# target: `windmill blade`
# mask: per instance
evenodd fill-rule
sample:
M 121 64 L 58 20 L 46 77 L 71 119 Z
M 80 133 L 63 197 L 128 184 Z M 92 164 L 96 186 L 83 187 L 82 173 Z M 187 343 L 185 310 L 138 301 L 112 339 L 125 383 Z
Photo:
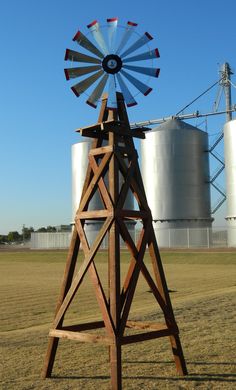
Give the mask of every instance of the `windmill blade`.
M 77 97 L 84 92 L 97 80 L 104 74 L 104 72 L 103 70 L 99 70 L 98 72 L 94 74 L 89 77 L 78 83 L 72 87 L 71 88 L 73 92 L 74 92 Z
M 142 94 L 146 96 L 153 90 L 149 86 L 143 83 L 123 70 L 120 71 L 120 72 L 123 76 L 127 78 L 129 82 L 135 86 Z
M 116 54 L 119 54 L 120 52 L 124 47 L 130 38 L 132 34 L 137 26 L 137 23 L 135 23 L 128 21 L 127 24 L 127 26 L 123 35 L 121 39 L 121 41 L 119 45 L 117 51 L 116 49 Z
M 109 18 L 111 19 L 107 19 L 108 33 L 108 40 L 109 52 L 113 54 L 114 52 L 114 46 L 116 34 L 117 30 L 118 18 Z
M 127 105 L 127 107 L 131 107 L 132 106 L 137 105 L 137 103 L 124 82 L 120 74 L 118 72 L 116 76 L 120 86 L 121 91 L 124 97 L 124 99 Z
M 147 32 L 142 36 L 124 52 L 121 54 L 121 58 L 125 57 L 129 54 L 133 52 L 139 48 L 143 46 L 148 42 L 154 38 Z
M 99 46 L 101 50 L 104 55 L 108 55 L 109 53 L 108 49 L 102 34 L 99 25 L 99 23 L 95 20 L 87 26 L 89 30 L 92 34 L 95 40 Z
M 97 56 L 103 59 L 104 57 L 103 53 L 94 45 L 93 44 L 81 31 L 78 31 L 75 36 L 74 35 L 73 41 L 76 41 L 79 45 L 83 47 L 89 51 L 93 53 Z
M 143 74 L 150 75 L 148 76 L 154 77 L 158 77 L 160 72 L 160 69 L 158 68 L 143 67 L 128 65 L 123 65 L 123 68 L 125 68 L 129 70 Z
M 78 77 L 82 76 L 86 74 L 91 73 L 102 68 L 101 67 L 100 65 L 96 65 L 94 66 L 84 67 L 80 67 L 74 68 L 64 69 L 65 75 L 67 80 Z
M 110 74 L 109 77 L 108 97 L 107 106 L 108 109 L 116 109 L 117 107 L 116 89 L 115 80 L 115 75 Z
M 97 107 L 97 103 L 100 98 L 102 94 L 108 79 L 108 74 L 104 74 L 104 75 L 86 102 L 86 103 L 95 108 Z
M 138 55 L 130 57 L 127 58 L 122 60 L 123 63 L 133 62 L 143 60 L 147 60 L 157 58 L 161 57 L 160 56 L 158 48 L 154 49 Z
M 74 62 L 78 62 L 93 63 L 100 64 L 101 62 L 101 60 L 97 58 L 89 56 L 84 54 L 70 49 L 66 49 L 65 56 L 64 60 L 69 60 Z

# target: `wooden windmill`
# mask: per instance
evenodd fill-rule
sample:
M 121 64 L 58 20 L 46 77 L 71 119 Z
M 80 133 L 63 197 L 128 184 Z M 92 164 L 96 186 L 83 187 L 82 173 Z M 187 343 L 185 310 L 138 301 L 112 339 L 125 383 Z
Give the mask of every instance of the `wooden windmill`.
M 145 138 L 145 129 L 131 129 L 125 106 L 134 105 L 134 99 L 121 77 L 124 60 L 133 51 L 146 44 L 146 38 L 149 34 L 135 41 L 123 54 L 119 55 L 136 25 L 129 22 L 115 54 L 109 54 L 97 22 L 93 22 L 89 26 L 101 51 L 94 46 L 81 32 L 77 33 L 75 39 L 79 44 L 92 52 L 100 58 L 100 81 L 88 100 L 89 104 L 96 105 L 97 100 L 101 97 L 104 87 L 104 77 L 115 79 L 108 84 L 114 86 L 117 79 L 123 93 L 112 91 L 112 96 L 104 94 L 97 124 L 79 130 L 81 135 L 93 138 L 88 158 L 88 168 L 80 203 L 75 219 L 75 224 L 66 264 L 63 281 L 53 324 L 49 332 L 49 342 L 43 372 L 43 378 L 51 377 L 59 339 L 64 338 L 83 342 L 98 343 L 110 346 L 111 388 L 115 390 L 122 390 L 122 357 L 121 350 L 123 345 L 134 343 L 161 337 L 169 337 L 178 374 L 185 375 L 187 371 L 179 337 L 179 333 L 172 307 L 152 223 L 152 216 L 147 201 L 138 162 L 138 155 L 134 145 L 133 137 Z M 85 275 L 90 276 L 103 320 L 63 326 L 64 317 L 77 292 L 83 283 Z M 138 281 L 140 275 L 145 278 L 147 284 L 155 299 L 156 304 L 163 315 L 163 323 L 158 323 L 130 320 L 130 312 Z M 108 236 L 108 259 L 107 264 L 108 292 L 104 287 L 97 269 L 96 256 L 106 235 Z M 85 224 L 87 220 L 102 221 L 102 226 L 93 243 L 89 244 L 86 233 Z M 121 238 L 125 243 L 130 256 L 130 262 L 124 281 L 121 277 L 121 259 L 122 253 L 120 243 Z M 142 228 L 137 243 L 131 236 L 126 223 L 131 220 L 142 222 Z M 96 191 L 100 194 L 103 206 L 98 210 L 89 210 L 89 204 Z M 109 33 L 109 49 L 114 39 L 118 19 L 108 19 Z M 91 82 L 91 76 L 71 88 L 78 93 L 87 89 Z M 130 190 L 137 204 L 137 210 L 125 209 L 125 203 Z M 67 49 L 66 58 L 80 62 L 84 55 Z M 144 256 L 148 249 L 152 266 L 152 273 L 146 266 Z M 78 76 L 79 68 L 71 68 L 73 71 L 66 70 L 67 78 Z M 78 265 L 78 255 L 80 249 L 83 253 L 83 261 Z M 135 56 L 145 60 L 147 52 Z M 148 50 L 151 57 L 159 51 Z M 151 75 L 151 68 L 139 68 L 143 69 Z M 139 84 L 135 82 L 134 86 L 138 89 Z M 150 89 L 146 84 L 146 92 Z M 156 69 L 153 75 L 159 73 Z M 119 177 L 123 178 L 121 184 Z M 78 270 L 74 272 L 77 264 Z M 103 329 L 103 333 L 97 331 Z

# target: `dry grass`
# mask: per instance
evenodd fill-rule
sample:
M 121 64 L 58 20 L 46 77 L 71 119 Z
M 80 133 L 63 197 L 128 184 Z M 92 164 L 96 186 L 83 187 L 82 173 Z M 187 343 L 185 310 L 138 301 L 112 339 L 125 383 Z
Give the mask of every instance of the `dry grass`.
M 168 339 L 164 338 L 123 347 L 123 390 L 152 389 L 236 389 L 236 351 L 235 329 L 236 307 L 235 303 L 236 279 L 236 253 L 208 253 L 163 252 L 162 257 L 176 317 L 181 333 L 181 338 L 189 373 L 184 379 L 176 376 Z M 40 374 L 47 345 L 47 335 L 53 315 L 65 261 L 66 254 L 62 252 L 32 252 L 0 252 L 0 282 L 1 298 L 0 302 L 1 322 L 0 334 L 1 338 L 1 390 L 18 389 L 81 389 L 85 390 L 109 388 L 110 379 L 107 347 L 61 340 L 59 346 L 52 379 L 40 380 Z M 86 280 L 68 314 L 67 322 L 84 321 L 99 318 L 96 301 L 89 280 Z M 156 320 L 157 314 L 153 299 L 144 280 L 140 277 L 137 294 L 132 309 L 132 318 Z M 105 282 L 106 256 L 101 252 L 98 259 L 98 268 Z M 123 274 L 127 268 L 127 257 L 124 253 L 122 258 Z

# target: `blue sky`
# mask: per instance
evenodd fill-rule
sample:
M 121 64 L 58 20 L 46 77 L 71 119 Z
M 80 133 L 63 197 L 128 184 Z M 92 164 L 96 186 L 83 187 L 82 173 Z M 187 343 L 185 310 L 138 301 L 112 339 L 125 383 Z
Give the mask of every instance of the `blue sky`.
M 1 180 L 0 203 L 0 234 L 5 234 L 12 230 L 21 231 L 23 225 L 37 227 L 71 223 L 71 145 L 80 140 L 74 129 L 96 123 L 99 111 L 86 106 L 84 96 L 76 99 L 64 77 L 64 54 L 66 47 L 74 48 L 72 38 L 79 29 L 86 33 L 86 25 L 97 18 L 103 24 L 107 18 L 117 16 L 123 26 L 129 20 L 139 23 L 138 30 L 141 34 L 147 31 L 154 37 L 152 48 L 158 46 L 161 56 L 159 63 L 161 70 L 159 79 L 150 80 L 154 91 L 146 97 L 138 96 L 139 105 L 128 110 L 130 122 L 152 119 L 174 114 L 218 79 L 218 66 L 227 60 L 236 72 L 235 44 L 236 40 L 235 17 L 236 5 L 235 0 L 230 0 L 223 4 L 220 0 L 176 1 L 125 1 L 113 2 L 109 1 L 41 0 L 2 0 L 0 5 L 1 55 L 0 90 L 0 130 L 1 134 L 0 151 Z M 192 112 L 198 109 L 203 112 L 210 111 L 217 92 L 216 88 L 206 99 L 190 108 L 185 112 Z M 224 116 L 207 122 L 211 140 L 224 124 Z M 217 216 L 218 223 L 223 223 L 224 208 Z

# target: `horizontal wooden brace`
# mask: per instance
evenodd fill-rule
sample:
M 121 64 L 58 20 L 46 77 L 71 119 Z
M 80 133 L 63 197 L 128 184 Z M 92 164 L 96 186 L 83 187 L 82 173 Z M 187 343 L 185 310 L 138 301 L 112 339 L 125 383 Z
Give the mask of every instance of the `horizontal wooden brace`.
M 90 211 L 78 211 L 75 218 L 75 222 L 78 219 L 84 219 L 82 220 L 89 219 L 104 219 L 108 217 L 112 217 L 114 216 L 114 212 L 113 211 L 105 210 L 92 210 Z
M 89 155 L 102 155 L 108 153 L 113 152 L 114 148 L 114 146 L 110 145 L 106 146 L 105 146 L 94 149 L 92 149 L 89 151 Z
M 175 335 L 176 333 L 175 331 L 166 327 L 161 330 L 154 331 L 143 333 L 132 335 L 127 336 L 123 336 L 121 339 L 121 343 L 122 345 L 140 342 L 163 337 Z
M 145 139 L 145 135 L 144 131 L 147 131 L 151 129 L 147 128 L 138 128 L 132 129 L 125 123 L 120 121 L 110 120 L 109 120 L 86 127 L 77 129 L 76 132 L 78 132 L 83 136 L 85 136 L 97 138 L 99 135 L 111 132 L 121 135 L 124 135 L 130 137 Z
M 115 126 L 106 131 L 108 132 L 112 132 L 116 134 L 125 136 L 130 137 L 138 138 L 141 139 L 145 139 L 145 134 L 141 131 L 136 131 L 136 132 L 132 130 L 125 128 L 127 127 L 119 126 Z
M 51 329 L 49 332 L 49 336 L 52 337 L 63 338 L 82 342 L 97 343 L 103 344 L 106 345 L 114 345 L 115 343 L 115 339 L 104 336 L 86 333 L 71 331 L 56 329 Z
M 80 132 L 80 133 L 86 130 L 95 131 L 102 131 L 104 130 L 104 126 L 113 126 L 119 122 L 117 121 L 116 121 L 112 119 L 112 120 L 105 121 L 101 122 L 85 127 L 77 129 L 76 132 Z
M 100 138 L 105 139 L 103 140 L 108 140 L 108 134 L 104 132 L 105 133 L 98 131 L 99 132 L 95 132 L 90 130 L 84 129 L 86 130 L 81 130 L 80 132 L 81 136 L 83 136 L 95 139 Z
M 156 331 L 170 329 L 176 333 L 179 333 L 177 325 L 175 324 L 169 328 L 165 325 L 167 324 L 159 323 L 148 322 L 134 321 L 127 321 L 126 326 L 128 328 L 130 328 L 140 330 L 145 330 Z
M 57 330 L 77 331 L 83 331 L 88 330 L 97 329 L 105 327 L 104 321 L 96 321 L 92 322 L 79 324 L 76 324 L 72 325 L 64 326 Z
M 151 218 L 151 215 L 149 211 L 143 210 L 132 210 L 118 209 L 116 210 L 115 211 L 115 217 L 121 218 L 134 219 L 146 219 Z

